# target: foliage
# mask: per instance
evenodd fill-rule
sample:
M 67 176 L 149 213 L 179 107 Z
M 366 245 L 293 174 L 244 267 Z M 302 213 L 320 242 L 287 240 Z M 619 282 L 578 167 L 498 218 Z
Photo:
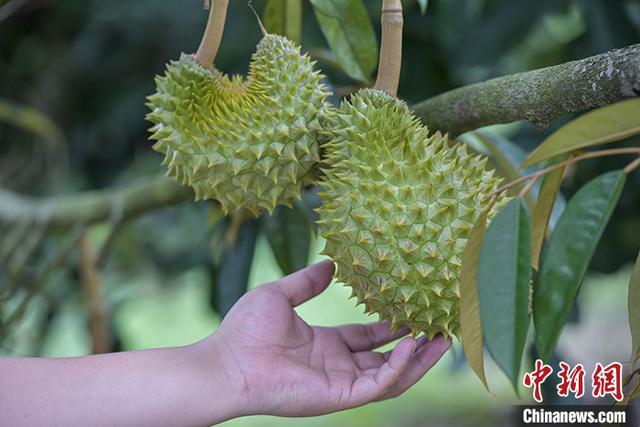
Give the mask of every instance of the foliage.
M 486 345 L 493 358 L 509 378 L 516 391 L 518 387 L 520 370 L 529 324 L 530 263 L 531 251 L 531 236 L 529 216 L 521 198 L 515 198 L 496 215 L 484 236 L 477 270 L 478 294 L 482 327 Z
M 588 264 L 621 193 L 625 179 L 624 171 L 612 171 L 598 177 L 580 189 L 568 204 L 549 239 L 542 261 L 541 267 L 534 292 L 534 318 L 538 348 L 544 359 L 549 359 L 554 348 L 561 329 L 567 318 L 585 274 Z
M 640 359 L 640 312 L 636 309 L 640 304 L 640 253 L 639 253 L 629 285 L 628 307 L 630 327 L 633 341 L 632 344 L 632 354 L 630 360 L 632 364 L 636 362 Z
M 632 99 L 601 108 L 586 114 L 571 122 L 552 134 L 531 153 L 522 165 L 524 167 L 543 161 L 558 155 L 597 145 L 618 141 L 634 135 L 640 133 L 640 126 L 637 119 L 640 114 L 640 99 Z
M 301 42 L 302 30 L 302 0 L 269 0 L 264 9 L 263 16 L 264 26 L 269 33 L 285 35 L 291 40 L 298 44 Z
M 364 83 L 368 84 L 375 69 L 378 53 L 377 43 L 371 22 L 363 3 L 359 1 L 347 0 L 311 0 L 318 23 L 338 63 L 348 76 Z

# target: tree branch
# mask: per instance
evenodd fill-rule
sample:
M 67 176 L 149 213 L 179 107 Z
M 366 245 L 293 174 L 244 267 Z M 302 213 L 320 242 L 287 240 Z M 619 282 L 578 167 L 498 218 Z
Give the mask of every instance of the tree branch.
M 444 131 L 453 136 L 484 126 L 526 120 L 539 127 L 544 127 L 553 119 L 566 113 L 581 111 L 606 105 L 640 95 L 640 43 L 580 60 L 522 73 L 497 78 L 452 90 L 412 106 L 417 114 L 430 129 Z
M 97 354 L 109 352 L 111 339 L 109 330 L 108 311 L 107 304 L 105 298 L 101 275 L 97 265 L 97 259 L 89 236 L 86 231 L 79 241 L 80 263 L 81 282 L 83 289 L 88 318 L 88 327 L 91 340 L 91 354 Z
M 542 127 L 556 117 L 566 113 L 590 109 L 640 95 L 640 43 L 631 46 L 580 60 L 532 71 L 501 77 L 450 91 L 414 105 L 414 109 L 423 122 L 433 130 L 445 131 L 454 136 L 483 126 L 525 120 Z M 159 177 L 118 189 L 107 189 L 60 197 L 53 196 L 42 199 L 24 196 L 0 189 L 0 222 L 19 220 L 48 222 L 51 226 L 67 226 L 78 223 L 88 224 L 106 220 L 117 214 L 125 220 L 155 209 L 193 199 L 192 190 L 164 177 Z
M 66 196 L 52 196 L 41 198 L 18 195 L 12 192 L 0 189 L 0 222 L 10 222 L 18 220 L 32 222 L 46 223 L 54 227 L 64 227 L 79 223 L 89 224 L 106 220 L 117 214 L 122 219 L 131 219 L 148 211 L 194 199 L 192 190 L 181 185 L 175 180 L 160 176 L 132 184 L 126 187 L 121 188 L 90 191 Z

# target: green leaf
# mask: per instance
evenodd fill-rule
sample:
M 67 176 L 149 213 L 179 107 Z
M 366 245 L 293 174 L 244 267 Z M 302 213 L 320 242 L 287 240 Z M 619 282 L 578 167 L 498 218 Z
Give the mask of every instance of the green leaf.
M 552 188 L 543 188 L 545 182 L 549 179 L 549 175 L 554 176 L 554 173 L 549 173 L 542 181 L 542 185 L 537 181 L 524 197 L 528 207 L 532 213 L 532 238 L 533 242 L 532 255 L 532 266 L 537 270 L 540 250 L 548 229 L 553 226 L 562 212 L 566 203 L 564 197 L 558 192 L 559 188 L 551 195 Z M 475 143 L 472 138 L 476 138 L 483 148 L 482 152 L 487 152 L 494 164 L 498 173 L 509 181 L 514 180 L 521 176 L 541 169 L 536 166 L 524 169 L 519 167 L 528 154 L 509 139 L 496 135 L 485 130 L 479 130 L 473 132 L 469 132 L 460 138 Z M 513 187 L 515 195 L 520 192 L 525 183 Z M 547 207 L 548 202 L 552 203 Z M 545 185 L 549 186 L 551 182 Z M 564 155 L 561 160 L 565 159 Z
M 520 162 L 511 158 L 506 151 L 504 152 L 493 140 L 492 135 L 479 131 L 471 132 L 480 142 L 487 152 L 490 157 L 494 162 L 497 169 L 497 172 L 508 180 L 513 180 L 519 177 L 518 167 Z M 519 146 L 515 149 L 521 150 Z
M 317 210 L 322 204 L 319 194 L 320 188 L 318 184 L 302 190 L 301 199 L 294 201 L 294 208 L 299 209 L 306 219 L 308 225 L 315 234 L 317 230 L 317 226 L 316 222 L 319 218 Z
M 456 50 L 448 54 L 457 67 L 467 67 L 484 65 L 489 66 L 496 63 L 508 52 L 518 49 L 539 23 L 534 17 L 546 15 L 551 13 L 551 8 L 557 7 L 558 0 L 538 0 L 524 2 L 502 1 L 489 6 L 489 2 L 470 1 L 466 2 L 446 1 L 440 2 L 438 11 L 444 8 L 444 12 L 455 13 L 455 19 L 450 18 L 441 23 L 442 27 L 458 26 L 461 37 L 456 37 Z M 488 73 L 481 76 L 489 77 Z M 470 27 L 474 31 L 467 31 Z
M 543 254 L 540 272 L 534 294 L 533 312 L 537 346 L 543 359 L 548 360 L 551 355 L 574 302 L 596 247 L 619 199 L 625 180 L 625 173 L 620 170 L 606 173 L 590 181 L 579 190 L 568 203 L 549 239 L 548 243 Z
M 517 179 L 520 175 L 524 175 L 527 171 L 518 168 L 519 166 L 526 157 L 526 152 L 510 140 L 506 138 L 497 136 L 485 131 L 481 131 L 470 132 L 485 148 L 496 167 L 498 173 L 509 181 Z M 534 200 L 529 191 L 524 197 L 528 207 L 531 211 L 534 206 Z M 524 187 L 524 183 L 516 186 L 512 189 L 513 193 L 518 194 L 520 190 Z
M 240 297 L 246 292 L 258 233 L 258 221 L 253 218 L 240 225 L 234 240 L 235 241 L 225 241 L 220 263 L 215 270 L 217 274 L 216 285 L 213 290 L 214 294 L 211 299 L 214 305 L 215 310 L 222 316 L 226 314 Z
M 543 243 L 546 236 L 551 216 L 563 179 L 566 165 L 553 170 L 544 177 L 538 199 L 533 210 L 532 219 L 532 259 L 531 263 L 534 269 L 538 270 L 539 266 L 539 259 Z
M 302 0 L 268 0 L 264 10 L 263 17 L 264 26 L 268 32 L 282 35 L 299 44 L 301 40 L 302 26 Z
M 421 14 L 425 14 L 429 3 L 429 0 L 417 0 L 419 4 L 421 12 Z
M 565 125 L 552 134 L 538 147 L 528 157 L 522 166 L 528 166 L 553 157 L 559 154 L 566 153 L 579 149 L 617 141 L 640 133 L 640 98 L 635 98 L 597 109 L 581 116 Z
M 637 397 L 640 396 L 640 381 L 635 387 L 629 394 L 629 400 Z
M 338 7 L 340 3 L 345 3 L 338 0 L 337 2 L 324 0 L 310 0 L 315 10 L 327 16 L 332 17 L 338 19 L 344 19 L 344 8 Z
M 633 367 L 640 358 L 640 310 L 638 309 L 640 306 L 640 252 L 639 254 L 629 283 L 628 300 L 628 309 L 629 323 L 632 339 L 632 347 L 631 366 Z
M 623 388 L 628 386 L 633 380 L 640 372 L 640 368 L 635 368 L 629 372 L 623 377 L 622 384 Z
M 347 74 L 352 78 L 368 84 L 377 65 L 378 45 L 371 20 L 365 7 L 361 0 L 311 0 L 320 27 L 326 39 L 338 62 Z
M 523 200 L 517 197 L 500 211 L 492 221 L 486 233 L 482 244 L 477 273 L 481 321 L 486 345 L 493 358 L 512 383 L 517 393 L 519 375 L 529 323 L 529 306 L 531 237 L 529 219 Z
M 284 274 L 290 274 L 307 266 L 309 254 L 311 235 L 311 229 L 306 214 L 299 208 L 295 207 L 291 209 L 284 206 L 278 206 L 273 211 L 272 215 L 266 217 L 262 227 L 264 231 L 277 262 Z
M 464 353 L 468 363 L 485 387 L 489 391 L 484 368 L 483 336 L 480 318 L 480 311 L 477 286 L 477 272 L 481 246 L 486 229 L 488 210 L 484 210 L 468 234 L 468 239 L 462 257 L 462 266 L 460 282 L 460 315 L 461 337 Z
M 624 406 L 628 405 L 630 400 L 634 398 L 637 398 L 640 393 L 640 381 L 637 381 L 635 385 L 629 391 L 625 393 L 622 401 L 616 403 L 616 406 Z M 629 382 L 631 379 L 633 378 L 629 378 Z

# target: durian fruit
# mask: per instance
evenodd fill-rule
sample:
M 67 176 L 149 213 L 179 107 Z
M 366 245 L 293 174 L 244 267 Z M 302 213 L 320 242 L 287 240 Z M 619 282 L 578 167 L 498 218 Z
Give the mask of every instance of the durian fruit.
M 322 148 L 327 152 L 321 196 L 323 204 L 319 209 L 321 234 L 327 241 L 323 254 L 330 256 L 337 265 L 337 279 L 352 287 L 352 294 L 368 313 L 377 313 L 381 319 L 390 321 L 393 329 L 408 327 L 415 336 L 422 332 L 431 337 L 438 333 L 448 336 L 459 336 L 459 308 L 461 259 L 468 233 L 500 182 L 486 166 L 487 159 L 469 154 L 462 144 L 450 146 L 446 137 L 437 132 L 429 137 L 427 128 L 421 124 L 405 103 L 378 90 L 365 88 L 343 103 L 332 117 L 331 138 Z
M 277 205 L 290 205 L 300 195 L 301 187 L 313 179 L 313 169 L 319 161 L 318 139 L 321 128 L 319 120 L 327 108 L 325 100 L 329 93 L 321 83 L 323 76 L 313 68 L 314 63 L 295 44 L 282 36 L 266 35 L 259 43 L 252 59 L 246 80 L 239 76 L 229 77 L 213 67 L 205 69 L 196 62 L 193 56 L 183 54 L 179 60 L 170 62 L 164 75 L 156 78 L 157 92 L 148 98 L 151 111 L 146 118 L 153 123 L 151 139 L 158 141 L 152 147 L 165 155 L 164 164 L 168 165 L 168 174 L 193 187 L 197 199 L 216 199 L 225 213 L 233 210 L 246 209 L 258 215 L 263 208 L 270 211 Z

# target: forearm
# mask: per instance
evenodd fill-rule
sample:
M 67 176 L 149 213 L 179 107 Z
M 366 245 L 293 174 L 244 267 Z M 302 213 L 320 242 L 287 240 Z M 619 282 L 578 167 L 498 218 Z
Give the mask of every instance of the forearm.
M 199 343 L 191 346 L 109 354 L 75 358 L 55 359 L 21 358 L 0 358 L 0 413 L 3 424 L 14 426 L 88 426 L 207 426 L 242 414 L 241 397 L 234 392 L 217 360 L 218 354 L 210 343 Z

